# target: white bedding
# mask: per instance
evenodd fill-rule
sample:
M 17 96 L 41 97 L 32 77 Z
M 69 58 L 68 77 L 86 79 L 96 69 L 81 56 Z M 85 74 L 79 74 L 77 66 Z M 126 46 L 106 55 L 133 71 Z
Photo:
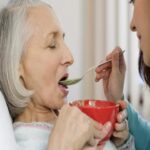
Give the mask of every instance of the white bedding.
M 16 144 L 14 135 L 13 131 L 12 124 L 8 110 L 8 109 L 3 96 L 1 92 L 0 93 L 0 150 L 16 150 Z

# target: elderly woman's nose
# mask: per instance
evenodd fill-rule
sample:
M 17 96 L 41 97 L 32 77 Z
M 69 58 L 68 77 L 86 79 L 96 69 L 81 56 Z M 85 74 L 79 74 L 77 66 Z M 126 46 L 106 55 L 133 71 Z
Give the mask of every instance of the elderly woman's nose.
M 66 47 L 63 54 L 63 64 L 67 64 L 68 66 L 73 64 L 74 60 L 73 56 L 69 48 L 67 47 Z

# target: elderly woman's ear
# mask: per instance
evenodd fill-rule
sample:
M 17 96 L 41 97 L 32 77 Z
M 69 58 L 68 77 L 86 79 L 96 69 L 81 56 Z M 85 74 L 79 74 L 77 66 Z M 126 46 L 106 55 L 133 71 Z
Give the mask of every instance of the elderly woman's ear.
M 22 84 L 25 85 L 24 78 L 24 72 L 23 65 L 24 64 L 20 63 L 19 68 L 19 77 Z

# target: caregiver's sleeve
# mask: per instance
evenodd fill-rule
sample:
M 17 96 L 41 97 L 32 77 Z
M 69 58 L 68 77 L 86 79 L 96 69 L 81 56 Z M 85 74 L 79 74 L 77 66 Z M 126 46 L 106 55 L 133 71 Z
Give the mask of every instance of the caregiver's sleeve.
M 125 143 L 121 146 L 116 149 L 118 150 L 136 150 L 135 147 L 134 139 L 132 135 L 130 133 L 129 139 L 125 142 L 127 143 Z
M 134 136 L 134 139 L 136 150 L 150 150 L 150 123 L 149 123 L 142 118 L 142 116 L 140 116 L 140 114 L 136 112 L 130 104 L 129 104 L 127 109 L 128 115 L 128 120 L 130 133 Z

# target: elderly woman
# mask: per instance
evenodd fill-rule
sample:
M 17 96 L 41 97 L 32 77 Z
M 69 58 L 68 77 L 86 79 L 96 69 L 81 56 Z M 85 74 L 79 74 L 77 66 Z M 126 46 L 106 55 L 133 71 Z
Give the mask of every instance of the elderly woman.
M 96 149 L 100 149 L 101 146 L 95 146 L 99 140 L 100 140 L 109 132 L 111 125 L 108 121 L 105 125 L 101 125 L 84 114 L 76 107 L 70 106 L 66 104 L 66 98 L 68 94 L 68 90 L 66 86 L 61 85 L 60 81 L 68 78 L 67 68 L 73 63 L 73 58 L 68 47 L 67 46 L 64 41 L 64 33 L 57 18 L 54 13 L 53 9 L 48 5 L 38 0 L 16 0 L 7 5 L 0 13 L 0 85 L 9 109 L 13 121 L 14 131 L 18 148 L 19 150 L 23 149 L 34 150 L 43 150 L 47 149 L 54 150 L 67 150 Z M 125 111 L 121 111 L 118 115 L 118 122 L 116 126 L 116 130 L 113 139 L 120 150 L 123 143 L 128 143 L 128 128 L 124 126 L 124 119 L 126 118 Z

